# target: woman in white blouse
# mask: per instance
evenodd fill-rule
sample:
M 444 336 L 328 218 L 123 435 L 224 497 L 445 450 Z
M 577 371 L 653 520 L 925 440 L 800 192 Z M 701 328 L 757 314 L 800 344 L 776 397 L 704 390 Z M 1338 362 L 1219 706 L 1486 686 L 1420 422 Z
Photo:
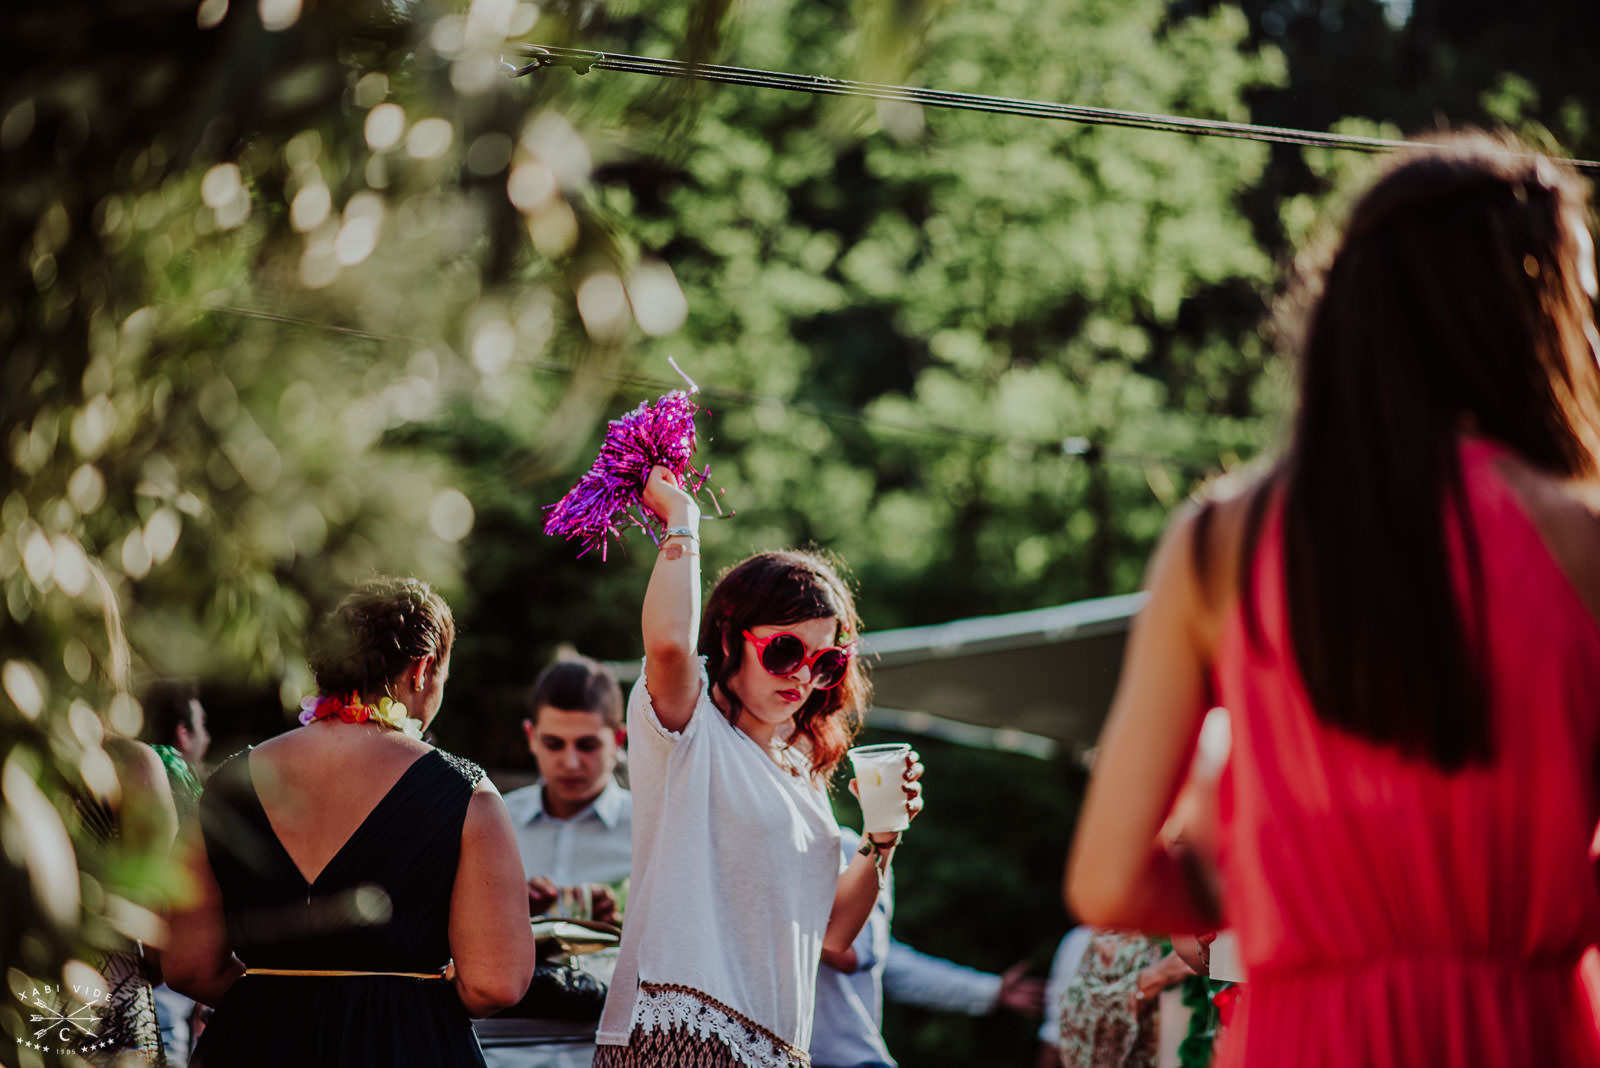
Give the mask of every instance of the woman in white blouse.
M 629 700 L 630 775 L 635 802 L 633 871 L 620 957 L 598 1033 L 597 1068 L 732 1066 L 795 1068 L 807 1065 L 816 971 L 823 953 L 844 954 L 870 914 L 900 835 L 872 834 L 844 870 L 825 783 L 845 753 L 865 702 L 868 684 L 856 653 L 860 625 L 849 590 L 829 561 L 815 552 L 760 553 L 736 565 L 715 585 L 702 618 L 696 504 L 666 469 L 657 467 L 650 474 L 643 503 L 667 524 L 643 606 L 644 672 Z M 911 753 L 904 774 L 907 812 L 920 811 L 920 765 Z

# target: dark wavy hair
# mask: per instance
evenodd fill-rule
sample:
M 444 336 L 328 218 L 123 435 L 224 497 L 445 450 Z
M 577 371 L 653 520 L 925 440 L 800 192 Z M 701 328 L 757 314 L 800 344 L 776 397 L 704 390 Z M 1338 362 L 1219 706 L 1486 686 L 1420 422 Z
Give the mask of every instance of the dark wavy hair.
M 311 638 L 309 663 L 321 695 L 331 696 L 358 695 L 365 699 L 397 695 L 396 685 L 410 664 L 429 655 L 441 661 L 449 655 L 455 636 L 454 620 L 447 603 L 425 583 L 415 578 L 382 578 L 367 581 L 350 592 L 316 627 Z
M 141 702 L 144 713 L 144 736 L 153 744 L 176 745 L 177 731 L 180 726 L 192 732 L 197 729 L 195 705 L 200 695 L 198 684 L 190 678 L 163 677 L 152 680 L 146 687 Z
M 585 656 L 561 657 L 545 668 L 537 678 L 526 701 L 527 716 L 536 724 L 540 708 L 546 706 L 567 711 L 599 713 L 607 725 L 615 728 L 623 726 L 623 702 L 620 685 L 612 671 L 600 662 Z
M 1240 573 L 1249 633 L 1261 640 L 1248 562 L 1262 528 L 1267 494 L 1281 488 L 1288 619 L 1293 651 L 1313 708 L 1322 720 L 1450 771 L 1492 760 L 1495 748 L 1478 634 L 1469 634 L 1466 619 L 1484 620 L 1480 546 L 1467 514 L 1457 447 L 1466 428 L 1498 441 L 1532 464 L 1560 476 L 1593 477 L 1600 468 L 1600 381 L 1593 344 L 1593 304 L 1580 282 L 1580 245 L 1574 230 L 1587 224 L 1587 189 L 1575 172 L 1510 139 L 1469 133 L 1397 154 L 1381 177 L 1357 200 L 1333 255 L 1304 292 L 1313 298 L 1302 321 L 1299 404 L 1291 449 L 1252 503 Z M 1456 558 L 1466 562 L 1473 613 L 1463 613 L 1452 571 Z M 1461 532 L 1461 558 L 1452 553 L 1452 530 Z
M 860 640 L 861 625 L 850 589 L 841 576 L 841 566 L 819 549 L 764 552 L 748 558 L 725 572 L 712 591 L 704 608 L 698 650 L 705 656 L 711 688 L 733 703 L 731 718 L 737 718 L 737 698 L 723 685 L 741 669 L 746 644 L 742 631 L 756 626 L 789 624 L 830 617 L 836 620 L 835 642 L 841 644 Z M 815 690 L 796 714 L 793 742 L 806 747 L 816 781 L 826 781 L 855 736 L 870 695 L 870 686 L 858 649 L 841 684 L 828 690 Z

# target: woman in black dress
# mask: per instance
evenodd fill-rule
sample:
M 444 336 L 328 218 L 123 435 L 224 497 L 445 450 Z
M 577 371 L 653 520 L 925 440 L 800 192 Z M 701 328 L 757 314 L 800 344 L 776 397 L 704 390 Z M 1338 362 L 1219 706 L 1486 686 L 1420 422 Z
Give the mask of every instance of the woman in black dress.
M 229 759 L 210 779 L 195 822 L 184 828 L 185 865 L 195 894 L 171 919 L 173 947 L 166 956 L 166 980 L 176 990 L 217 1008 L 192 1063 L 215 1066 L 478 1066 L 484 1064 L 469 1021 L 515 1003 L 527 989 L 535 961 L 519 855 L 505 804 L 479 767 L 423 743 L 420 735 L 440 709 L 454 631 L 448 606 L 423 583 L 408 579 L 370 582 L 347 597 L 315 636 L 312 665 L 321 696 L 305 701 L 301 727 Z

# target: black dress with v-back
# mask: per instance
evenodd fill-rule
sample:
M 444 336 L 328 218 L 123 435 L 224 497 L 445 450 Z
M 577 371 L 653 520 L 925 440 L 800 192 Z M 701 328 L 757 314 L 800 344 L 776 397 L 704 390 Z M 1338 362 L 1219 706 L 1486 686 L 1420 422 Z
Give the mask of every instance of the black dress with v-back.
M 231 758 L 212 775 L 199 805 L 205 848 L 220 891 L 231 947 L 247 968 L 439 974 L 449 960 L 448 919 L 467 805 L 484 772 L 468 762 L 433 749 L 415 760 L 317 876 L 308 881 L 274 833 L 251 778 L 248 751 Z M 290 976 L 247 974 L 228 989 L 202 1036 L 191 1063 L 209 1068 L 300 1066 L 304 1068 L 452 1068 L 485 1064 L 467 1014 L 449 982 L 392 975 Z

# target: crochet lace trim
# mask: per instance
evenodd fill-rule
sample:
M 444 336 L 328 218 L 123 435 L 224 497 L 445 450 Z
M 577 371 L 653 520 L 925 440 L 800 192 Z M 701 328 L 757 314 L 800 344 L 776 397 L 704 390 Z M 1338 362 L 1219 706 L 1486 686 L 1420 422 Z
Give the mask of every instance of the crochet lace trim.
M 811 1068 L 809 1055 L 715 998 L 686 985 L 641 981 L 633 1015 L 632 1029 L 690 1032 L 702 1040 L 714 1038 L 725 1044 L 739 1062 L 751 1068 Z

